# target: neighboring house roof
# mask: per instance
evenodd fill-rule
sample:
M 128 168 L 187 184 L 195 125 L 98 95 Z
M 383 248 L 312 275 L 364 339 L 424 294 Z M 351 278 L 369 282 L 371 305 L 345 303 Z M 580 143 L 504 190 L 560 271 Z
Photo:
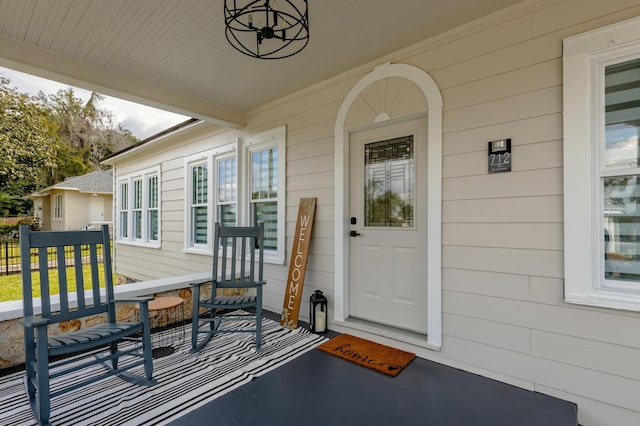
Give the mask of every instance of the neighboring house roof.
M 39 197 L 48 195 L 53 190 L 67 190 L 88 193 L 113 194 L 113 170 L 108 170 L 106 171 L 96 171 L 80 176 L 67 178 L 62 182 L 53 185 L 38 191 L 31 194 L 30 197 Z
M 113 159 L 128 153 L 133 152 L 139 149 L 143 146 L 145 146 L 162 139 L 163 138 L 187 128 L 194 124 L 201 123 L 202 120 L 191 118 L 168 128 L 146 138 L 137 143 L 130 146 L 119 151 L 111 154 L 102 159 L 100 163 L 107 164 L 111 164 Z

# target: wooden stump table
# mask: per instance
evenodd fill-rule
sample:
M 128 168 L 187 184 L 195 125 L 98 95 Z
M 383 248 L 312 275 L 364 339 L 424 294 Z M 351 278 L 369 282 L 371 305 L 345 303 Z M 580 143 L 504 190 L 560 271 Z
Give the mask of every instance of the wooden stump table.
M 154 358 L 157 358 L 169 355 L 175 351 L 174 345 L 177 340 L 184 339 L 185 334 L 183 325 L 184 317 L 183 298 L 175 296 L 169 296 L 165 297 L 157 297 L 148 303 L 150 324 L 152 333 L 152 353 Z M 136 309 L 136 316 L 140 312 Z

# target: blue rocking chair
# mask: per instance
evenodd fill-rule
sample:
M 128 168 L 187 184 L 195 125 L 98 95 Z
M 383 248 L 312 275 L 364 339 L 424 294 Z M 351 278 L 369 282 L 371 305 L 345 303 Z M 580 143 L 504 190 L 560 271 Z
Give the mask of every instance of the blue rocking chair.
M 255 333 L 256 351 L 261 351 L 262 288 L 265 283 L 263 279 L 264 224 L 252 227 L 222 227 L 216 222 L 214 236 L 213 265 L 212 279 L 192 284 L 193 288 L 192 346 L 192 352 L 200 351 L 216 333 L 227 333 L 244 332 Z M 255 309 L 255 325 L 247 327 L 245 323 L 253 317 L 246 315 L 230 315 L 223 312 L 237 309 Z M 242 292 L 255 290 L 255 294 L 228 295 L 218 295 L 218 289 L 238 289 Z M 211 284 L 211 295 L 201 300 L 201 287 L 206 284 Z M 244 325 L 237 327 L 221 327 L 222 321 L 243 321 Z M 198 339 L 204 333 L 204 338 Z
M 116 322 L 116 317 L 108 226 L 104 225 L 101 230 L 87 231 L 31 232 L 25 224 L 20 229 L 20 238 L 24 318 L 21 322 L 24 328 L 24 339 L 26 378 L 25 383 L 29 401 L 34 415 L 39 424 L 45 425 L 50 424 L 51 399 L 57 396 L 110 376 L 117 375 L 128 381 L 147 386 L 154 385 L 148 307 L 149 298 L 124 299 L 119 301 L 139 303 L 141 322 Z M 106 371 L 87 371 L 85 378 L 53 392 L 49 383 L 52 378 L 99 364 L 106 366 Z M 64 329 L 63 321 L 70 326 L 85 317 L 93 317 L 104 314 L 107 322 L 66 333 L 52 332 L 52 328 Z M 136 357 L 136 361 L 118 368 L 118 359 L 124 355 Z M 41 303 L 41 315 L 34 315 L 34 298 L 39 290 Z M 93 304 L 85 304 L 85 284 L 90 284 Z M 143 365 L 144 375 L 134 374 L 128 370 Z M 59 298 L 51 295 L 54 282 L 59 284 Z M 32 270 L 38 270 L 40 284 L 32 282 Z M 99 270 L 99 259 L 102 255 L 103 271 Z M 58 276 L 50 281 L 50 269 Z M 76 304 L 70 295 L 73 291 L 77 294 Z M 101 298 L 100 283 L 104 284 L 104 294 Z M 90 278 L 86 279 L 85 269 L 90 269 Z M 124 341 L 130 342 L 119 349 L 119 343 Z M 101 346 L 109 351 L 96 352 Z M 59 299 L 59 307 L 51 302 Z M 69 355 L 76 355 L 70 363 Z M 75 277 L 75 286 L 69 281 Z M 88 256 L 82 253 L 88 248 Z

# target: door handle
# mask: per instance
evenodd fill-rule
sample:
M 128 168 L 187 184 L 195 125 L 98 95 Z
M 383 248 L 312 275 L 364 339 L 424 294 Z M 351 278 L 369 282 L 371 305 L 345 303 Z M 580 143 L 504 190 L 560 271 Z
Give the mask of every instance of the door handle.
M 350 236 L 352 237 L 356 237 L 361 235 L 361 234 L 354 230 L 350 231 Z

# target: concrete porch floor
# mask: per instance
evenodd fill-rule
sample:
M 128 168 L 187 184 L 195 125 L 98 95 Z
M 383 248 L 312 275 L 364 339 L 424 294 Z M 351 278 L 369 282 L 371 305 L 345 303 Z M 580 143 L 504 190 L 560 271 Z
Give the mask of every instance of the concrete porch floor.
M 172 426 L 189 425 L 384 425 L 426 425 L 549 426 L 577 425 L 577 406 L 573 403 L 523 389 L 430 361 L 417 358 L 395 378 L 364 368 L 317 350 L 312 350 L 273 371 L 209 403 L 171 423 Z M 279 321 L 279 315 L 267 311 L 264 316 Z M 327 338 L 337 335 L 329 332 Z

